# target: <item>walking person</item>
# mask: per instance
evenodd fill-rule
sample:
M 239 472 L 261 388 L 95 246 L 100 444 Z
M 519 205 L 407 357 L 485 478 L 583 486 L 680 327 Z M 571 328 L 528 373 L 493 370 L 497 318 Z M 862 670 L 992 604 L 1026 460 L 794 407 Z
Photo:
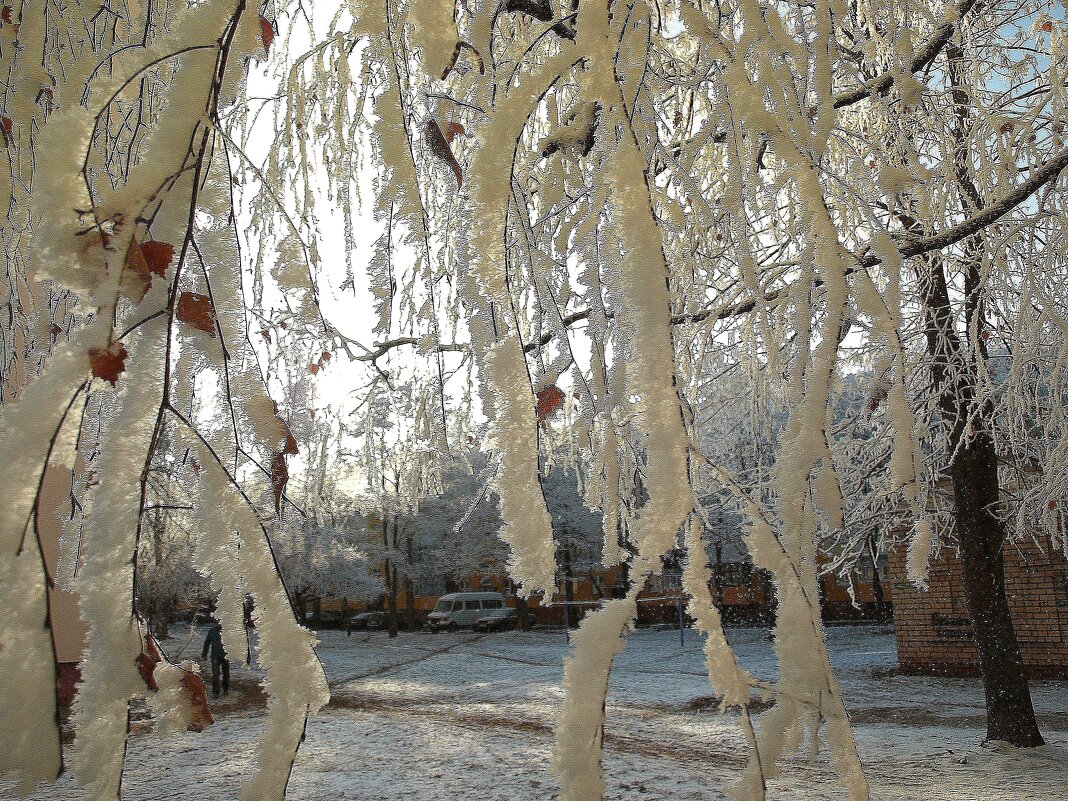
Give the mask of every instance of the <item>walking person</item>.
M 220 694 L 220 677 L 223 694 L 229 694 L 230 665 L 223 644 L 221 634 L 221 624 L 215 621 L 211 626 L 205 639 L 202 651 L 202 659 L 207 659 L 210 650 L 212 674 L 212 698 L 218 698 Z

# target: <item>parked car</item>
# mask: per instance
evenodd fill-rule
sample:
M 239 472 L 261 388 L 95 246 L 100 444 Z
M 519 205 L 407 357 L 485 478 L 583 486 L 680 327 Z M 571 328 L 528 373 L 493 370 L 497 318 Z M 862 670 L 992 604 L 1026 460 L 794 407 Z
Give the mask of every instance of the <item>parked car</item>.
M 488 632 L 509 630 L 515 627 L 517 623 L 517 616 L 516 609 L 505 607 L 504 608 L 491 610 L 491 613 L 480 618 L 474 623 L 473 627 L 475 631 L 484 631 Z
M 505 608 L 504 597 L 498 592 L 461 592 L 444 595 L 440 598 L 434 610 L 428 617 L 428 624 L 433 632 L 444 628 L 453 631 L 461 627 L 473 627 L 478 620 L 488 615 L 493 614 L 492 610 L 500 610 Z
M 386 613 L 379 611 L 371 611 L 357 614 L 350 618 L 350 627 L 353 629 L 380 629 L 385 627 L 387 623 Z

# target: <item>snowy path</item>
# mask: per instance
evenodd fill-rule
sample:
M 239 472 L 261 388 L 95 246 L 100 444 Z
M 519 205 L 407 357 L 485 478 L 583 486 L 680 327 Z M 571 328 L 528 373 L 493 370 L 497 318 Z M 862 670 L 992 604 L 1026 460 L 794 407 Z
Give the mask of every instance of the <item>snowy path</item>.
M 423 801 L 536 801 L 555 797 L 555 782 L 547 771 L 554 716 L 560 701 L 560 660 L 567 650 L 561 630 L 479 636 L 470 633 L 402 635 L 392 642 L 379 632 L 346 638 L 342 632 L 323 632 L 319 653 L 333 685 L 333 702 L 308 728 L 308 736 L 295 770 L 289 798 L 298 800 Z M 1036 681 L 1033 694 L 1049 745 L 1026 752 L 981 747 L 983 702 L 978 680 L 896 676 L 892 634 L 872 629 L 831 629 L 829 643 L 877 801 L 1051 801 L 1068 795 L 1068 684 Z M 745 764 L 744 742 L 732 716 L 718 714 L 711 703 L 698 636 L 688 632 L 686 647 L 679 647 L 678 632 L 646 630 L 633 633 L 613 675 L 605 736 L 609 799 L 618 801 L 713 801 Z M 247 703 L 220 708 L 219 722 L 201 735 L 185 734 L 164 741 L 140 734 L 131 741 L 126 798 L 177 801 L 233 798 L 251 767 L 250 755 L 262 726 L 262 701 L 249 689 L 254 676 L 236 673 Z M 769 798 L 802 801 L 842 798 L 822 754 L 812 761 L 796 756 L 771 783 Z M 744 664 L 761 679 L 775 676 L 770 643 L 755 629 L 729 632 Z M 59 793 L 40 791 L 33 799 L 82 799 L 65 778 Z

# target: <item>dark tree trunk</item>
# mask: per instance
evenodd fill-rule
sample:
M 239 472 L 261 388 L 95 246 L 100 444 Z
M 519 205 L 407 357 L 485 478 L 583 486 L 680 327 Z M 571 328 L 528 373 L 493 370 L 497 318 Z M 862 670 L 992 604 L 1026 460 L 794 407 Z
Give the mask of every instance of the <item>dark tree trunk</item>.
M 1007 530 L 994 512 L 1000 497 L 995 447 L 991 430 L 993 411 L 992 402 L 978 400 L 978 367 L 972 349 L 982 361 L 987 358 L 985 321 L 980 260 L 982 242 L 975 238 L 965 241 L 964 329 L 974 340 L 966 348 L 956 328 L 956 317 L 950 299 L 943 256 L 934 253 L 920 269 L 920 290 L 925 309 L 926 344 L 928 360 L 943 424 L 947 426 L 949 450 L 954 456 L 948 470 L 954 491 L 955 529 L 961 552 L 963 581 L 980 662 L 987 710 L 987 739 L 1005 741 L 1017 747 L 1031 747 L 1043 744 L 1030 696 L 1029 687 L 1005 591 L 1003 551 Z M 961 192 L 978 206 L 982 204 L 964 166 L 958 164 L 958 178 L 968 186 Z M 907 230 L 923 232 L 920 222 L 901 214 Z
M 768 626 L 770 638 L 772 630 L 776 624 L 778 603 L 774 583 L 770 573 L 764 570 L 754 571 L 751 581 L 756 583 L 760 590 L 761 604 L 761 613 L 764 625 Z
M 160 614 L 150 621 L 150 630 L 154 632 L 158 640 L 165 640 L 169 638 L 169 626 L 173 618 L 173 608 L 169 603 L 167 608 Z
M 393 638 L 398 636 L 399 629 L 398 624 L 398 615 L 397 594 L 399 585 L 398 580 L 398 571 L 395 560 L 390 560 L 389 573 L 387 578 L 388 596 L 388 637 Z M 392 546 L 395 552 L 397 544 L 398 519 L 394 516 L 393 523 Z
M 997 502 L 999 492 L 994 444 L 989 432 L 984 430 L 976 434 L 959 452 L 950 470 L 957 514 L 956 527 L 961 549 L 963 581 L 978 650 L 986 700 L 987 739 L 1004 741 L 1018 747 L 1032 747 L 1044 744 L 1034 712 L 1025 670 L 1013 624 L 1005 590 L 1003 553 L 1005 534 L 1003 522 L 991 511 Z
M 722 614 L 724 599 L 723 576 L 722 542 L 717 541 L 715 545 L 715 562 L 713 574 L 713 588 L 715 604 Z
M 565 626 L 570 629 L 575 627 L 576 623 L 573 614 L 574 590 L 570 550 L 566 545 L 562 550 L 564 578 L 565 602 L 564 610 L 565 612 Z
M 415 589 L 413 580 L 410 577 L 405 579 L 406 603 L 406 624 L 408 632 L 415 632 L 418 627 L 416 614 L 415 595 Z
M 414 568 L 414 547 L 411 526 L 406 526 L 406 543 L 408 570 L 409 574 L 405 579 L 406 599 L 406 623 L 408 632 L 415 632 L 418 627 L 416 617 L 415 594 L 415 584 L 411 574 Z
M 397 591 L 398 589 L 398 572 L 396 566 L 393 565 L 389 584 L 390 586 L 388 597 L 388 635 L 391 639 L 397 637 L 399 632 L 398 619 Z
M 877 561 L 873 567 L 873 577 L 872 586 L 874 601 L 874 611 L 877 622 L 884 623 L 889 619 L 884 592 L 879 574 L 879 567 Z
M 869 554 L 872 561 L 872 588 L 875 607 L 874 611 L 877 622 L 886 623 L 891 619 L 887 605 L 880 575 L 878 552 L 874 535 L 868 541 Z
M 517 597 L 516 602 L 517 622 L 521 630 L 527 630 L 531 627 L 530 622 L 529 608 L 527 599 L 521 597 Z

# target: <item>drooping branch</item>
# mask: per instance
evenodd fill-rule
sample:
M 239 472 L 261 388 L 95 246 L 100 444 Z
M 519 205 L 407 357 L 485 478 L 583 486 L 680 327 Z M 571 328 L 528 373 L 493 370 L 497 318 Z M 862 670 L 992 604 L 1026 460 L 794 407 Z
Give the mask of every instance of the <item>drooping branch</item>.
M 376 344 L 374 349 L 360 355 L 354 356 L 356 360 L 369 363 L 374 363 L 395 348 L 406 346 L 418 346 L 423 342 L 421 338 L 406 336 L 391 339 Z M 469 350 L 469 346 L 461 343 L 443 343 L 432 346 L 431 351 L 436 353 L 453 352 L 465 353 Z
M 952 14 L 948 14 L 946 19 L 916 52 L 909 65 L 909 72 L 914 74 L 931 64 L 959 28 L 961 22 L 976 4 L 976 0 L 963 0 L 956 5 Z M 833 107 L 837 109 L 847 107 L 869 97 L 873 94 L 885 92 L 891 87 L 897 78 L 898 73 L 887 71 L 853 89 L 834 95 Z
M 1068 165 L 1068 147 L 1048 161 L 1017 187 L 1009 192 L 998 201 L 987 206 L 961 223 L 938 234 L 907 242 L 898 248 L 903 257 L 912 257 L 953 245 L 980 231 L 1023 203 L 1042 187 L 1056 180 L 1060 174 Z M 868 256 L 863 262 L 865 266 L 878 263 L 879 259 L 875 256 Z
M 1047 162 L 1014 190 L 964 221 L 940 233 L 919 239 L 908 239 L 898 249 L 903 258 L 913 257 L 953 245 L 980 231 L 1020 205 L 1045 185 L 1055 180 L 1068 165 L 1068 148 Z M 789 291 L 786 287 L 765 293 L 761 299 L 752 298 L 719 308 L 710 308 L 691 313 L 673 315 L 671 319 L 672 326 L 727 320 L 752 312 L 760 304 L 775 304 Z M 422 340 L 415 337 L 399 337 L 376 344 L 374 349 L 356 358 L 361 361 L 373 363 L 394 348 L 411 345 L 419 345 Z M 587 307 L 565 315 L 562 319 L 563 328 L 568 328 L 589 318 L 591 312 Z M 545 332 L 538 338 L 524 345 L 524 353 L 531 353 L 548 344 L 556 338 L 555 332 Z M 435 352 L 466 352 L 469 346 L 459 343 L 440 343 L 431 349 Z M 858 257 L 859 267 L 866 268 L 880 264 L 881 258 L 870 251 Z M 814 286 L 822 285 L 822 281 L 816 279 Z M 613 314 L 608 311 L 607 316 L 612 319 Z M 855 270 L 849 269 L 847 275 Z

